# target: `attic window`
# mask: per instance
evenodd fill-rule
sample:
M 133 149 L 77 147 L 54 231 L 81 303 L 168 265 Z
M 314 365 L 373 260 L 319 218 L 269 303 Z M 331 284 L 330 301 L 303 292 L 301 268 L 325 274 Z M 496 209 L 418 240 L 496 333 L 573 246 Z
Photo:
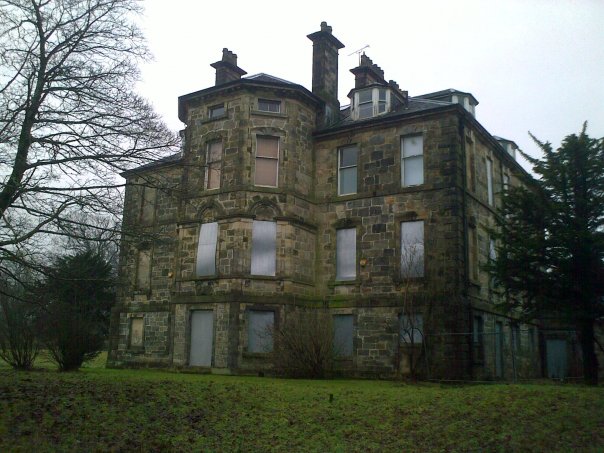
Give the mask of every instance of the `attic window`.
M 362 119 L 369 118 L 383 114 L 389 111 L 390 103 L 390 90 L 385 88 L 379 88 L 375 87 L 358 91 L 354 93 L 353 106 L 353 119 Z
M 281 111 L 281 102 L 277 100 L 258 99 L 258 110 L 261 111 L 275 113 L 280 113 Z
M 225 115 L 225 111 L 224 104 L 219 104 L 221 105 L 216 105 L 208 108 L 208 117 L 211 118 L 216 118 L 221 117 Z

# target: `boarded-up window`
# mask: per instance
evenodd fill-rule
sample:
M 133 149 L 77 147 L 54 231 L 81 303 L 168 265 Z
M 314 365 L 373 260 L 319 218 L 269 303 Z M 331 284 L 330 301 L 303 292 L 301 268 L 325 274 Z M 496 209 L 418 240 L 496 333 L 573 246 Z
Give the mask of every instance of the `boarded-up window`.
M 271 136 L 257 136 L 256 139 L 257 147 L 256 151 L 255 170 L 255 185 L 273 187 L 277 187 L 279 159 L 279 138 Z
M 218 222 L 203 223 L 200 228 L 199 239 L 197 251 L 196 268 L 196 276 L 206 276 L 215 275 L 216 271 L 215 260 L 218 229 Z
M 206 176 L 205 181 L 206 189 L 215 189 L 220 187 L 222 158 L 222 142 L 218 141 L 216 142 L 208 143 L 206 162 Z
M 399 317 L 399 336 L 401 344 L 418 344 L 422 343 L 424 330 L 423 325 L 423 316 L 420 314 L 407 315 L 402 313 Z
M 494 204 L 493 181 L 493 163 L 491 159 L 486 159 L 487 184 L 488 205 L 492 205 Z
M 276 272 L 276 223 L 271 221 L 253 221 L 252 242 L 251 275 L 261 275 L 274 276 Z
M 423 155 L 423 135 L 402 137 L 401 142 L 401 170 L 402 186 L 405 187 L 423 184 L 424 182 Z
M 136 281 L 136 285 L 138 289 L 148 289 L 150 285 L 150 276 L 151 268 L 150 270 L 151 260 L 151 250 L 140 250 L 138 253 L 137 266 Z
M 353 355 L 353 315 L 349 314 L 343 315 L 334 315 L 333 319 L 334 339 L 334 351 L 337 356 L 344 357 L 348 357 Z
M 133 317 L 130 321 L 130 347 L 144 347 L 144 317 Z
M 473 345 L 474 360 L 477 362 L 483 362 L 484 358 L 484 321 L 482 316 L 474 316 L 472 325 L 473 329 L 473 333 L 472 337 Z
M 337 235 L 336 240 L 337 244 L 336 259 L 336 280 L 354 280 L 356 277 L 356 228 L 351 228 L 349 229 L 341 229 L 337 230 Z
M 469 239 L 468 243 L 469 247 L 468 255 L 469 261 L 469 275 L 471 279 L 478 280 L 478 244 L 476 228 L 471 226 L 468 230 Z
M 412 222 L 401 222 L 401 265 L 400 269 L 401 277 L 406 278 L 424 277 L 424 221 L 414 221 Z
M 347 146 L 349 147 L 342 148 L 338 150 L 338 194 L 340 195 L 353 194 L 357 192 L 357 174 L 358 148 L 355 146 Z
M 273 337 L 272 332 L 274 324 L 274 311 L 266 311 L 250 310 L 248 313 L 248 352 L 257 353 L 265 353 L 272 352 L 273 348 Z
M 521 340 L 520 327 L 519 325 L 515 323 L 511 325 L 512 341 L 512 345 L 515 351 L 520 351 L 521 347 Z
M 155 207 L 156 197 L 156 189 L 153 187 L 141 187 L 141 222 L 148 223 L 152 222 L 154 218 Z

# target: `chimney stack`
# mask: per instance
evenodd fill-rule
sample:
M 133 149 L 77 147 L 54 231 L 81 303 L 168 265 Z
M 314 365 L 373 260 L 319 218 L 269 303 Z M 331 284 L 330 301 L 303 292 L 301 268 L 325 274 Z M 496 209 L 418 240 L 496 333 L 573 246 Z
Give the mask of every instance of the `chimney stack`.
M 355 87 L 356 89 L 375 84 L 379 84 L 386 85 L 386 82 L 384 78 L 384 71 L 368 57 L 363 53 L 361 57 L 359 66 L 350 70 L 355 76 Z
M 328 125 L 333 123 L 339 119 L 340 109 L 340 105 L 338 99 L 338 51 L 345 46 L 336 38 L 332 34 L 332 27 L 328 26 L 326 22 L 321 22 L 321 30 L 306 36 L 313 42 L 312 88 L 312 92 L 319 97 L 325 102 L 325 111 L 322 120 L 323 125 Z
M 218 86 L 232 81 L 241 79 L 241 76 L 247 74 L 247 72 L 237 66 L 237 55 L 232 52 L 227 48 L 223 48 L 222 60 L 211 64 L 212 67 L 216 69 L 216 78 L 215 85 Z

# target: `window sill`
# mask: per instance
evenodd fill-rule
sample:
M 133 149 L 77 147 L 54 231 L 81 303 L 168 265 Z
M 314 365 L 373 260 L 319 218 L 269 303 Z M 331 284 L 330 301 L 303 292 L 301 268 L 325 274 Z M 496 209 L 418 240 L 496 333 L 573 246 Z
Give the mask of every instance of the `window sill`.
M 360 280 L 356 279 L 352 280 L 337 280 L 333 281 L 328 284 L 329 287 L 344 286 L 353 286 L 358 285 L 360 284 Z
M 246 278 L 249 279 L 260 280 L 273 281 L 282 280 L 282 277 L 267 275 L 257 275 L 251 274 L 248 276 L 242 278 Z
M 243 358 L 252 359 L 269 359 L 272 353 L 272 351 L 270 352 L 243 352 L 242 356 Z
M 132 354 L 141 355 L 145 353 L 145 349 L 144 346 L 139 346 L 141 347 L 136 346 L 132 346 L 128 348 L 128 352 L 129 352 Z
M 199 120 L 199 124 L 205 124 L 217 121 L 228 119 L 228 114 L 224 113 L 226 114 L 210 118 L 207 118 Z
M 270 112 L 266 111 L 258 110 L 252 110 L 250 111 L 251 115 L 263 116 L 277 118 L 287 119 L 288 115 L 285 113 Z

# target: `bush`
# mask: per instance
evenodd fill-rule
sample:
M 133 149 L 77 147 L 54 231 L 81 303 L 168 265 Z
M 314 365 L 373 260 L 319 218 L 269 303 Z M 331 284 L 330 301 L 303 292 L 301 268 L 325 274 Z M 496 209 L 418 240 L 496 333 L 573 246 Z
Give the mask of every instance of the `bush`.
M 12 295 L 5 291 L 5 286 L 0 294 L 0 358 L 16 369 L 23 370 L 28 370 L 32 368 L 35 359 L 38 353 L 38 344 L 35 333 L 36 311 L 36 307 L 24 301 L 19 297 L 24 295 L 22 290 L 17 292 L 21 294 Z
M 50 273 L 39 289 L 39 296 L 45 309 L 40 319 L 39 329 L 44 345 L 61 371 L 68 371 L 78 369 L 84 361 L 95 358 L 103 348 L 107 335 L 110 309 L 115 297 L 111 275 L 111 266 L 97 253 L 86 251 L 58 259 L 53 266 Z
M 275 347 L 273 352 L 275 369 L 278 375 L 296 378 L 325 378 L 333 369 L 334 357 L 332 316 L 325 310 L 310 309 L 312 310 L 298 310 L 289 314 L 286 319 L 273 333 Z

